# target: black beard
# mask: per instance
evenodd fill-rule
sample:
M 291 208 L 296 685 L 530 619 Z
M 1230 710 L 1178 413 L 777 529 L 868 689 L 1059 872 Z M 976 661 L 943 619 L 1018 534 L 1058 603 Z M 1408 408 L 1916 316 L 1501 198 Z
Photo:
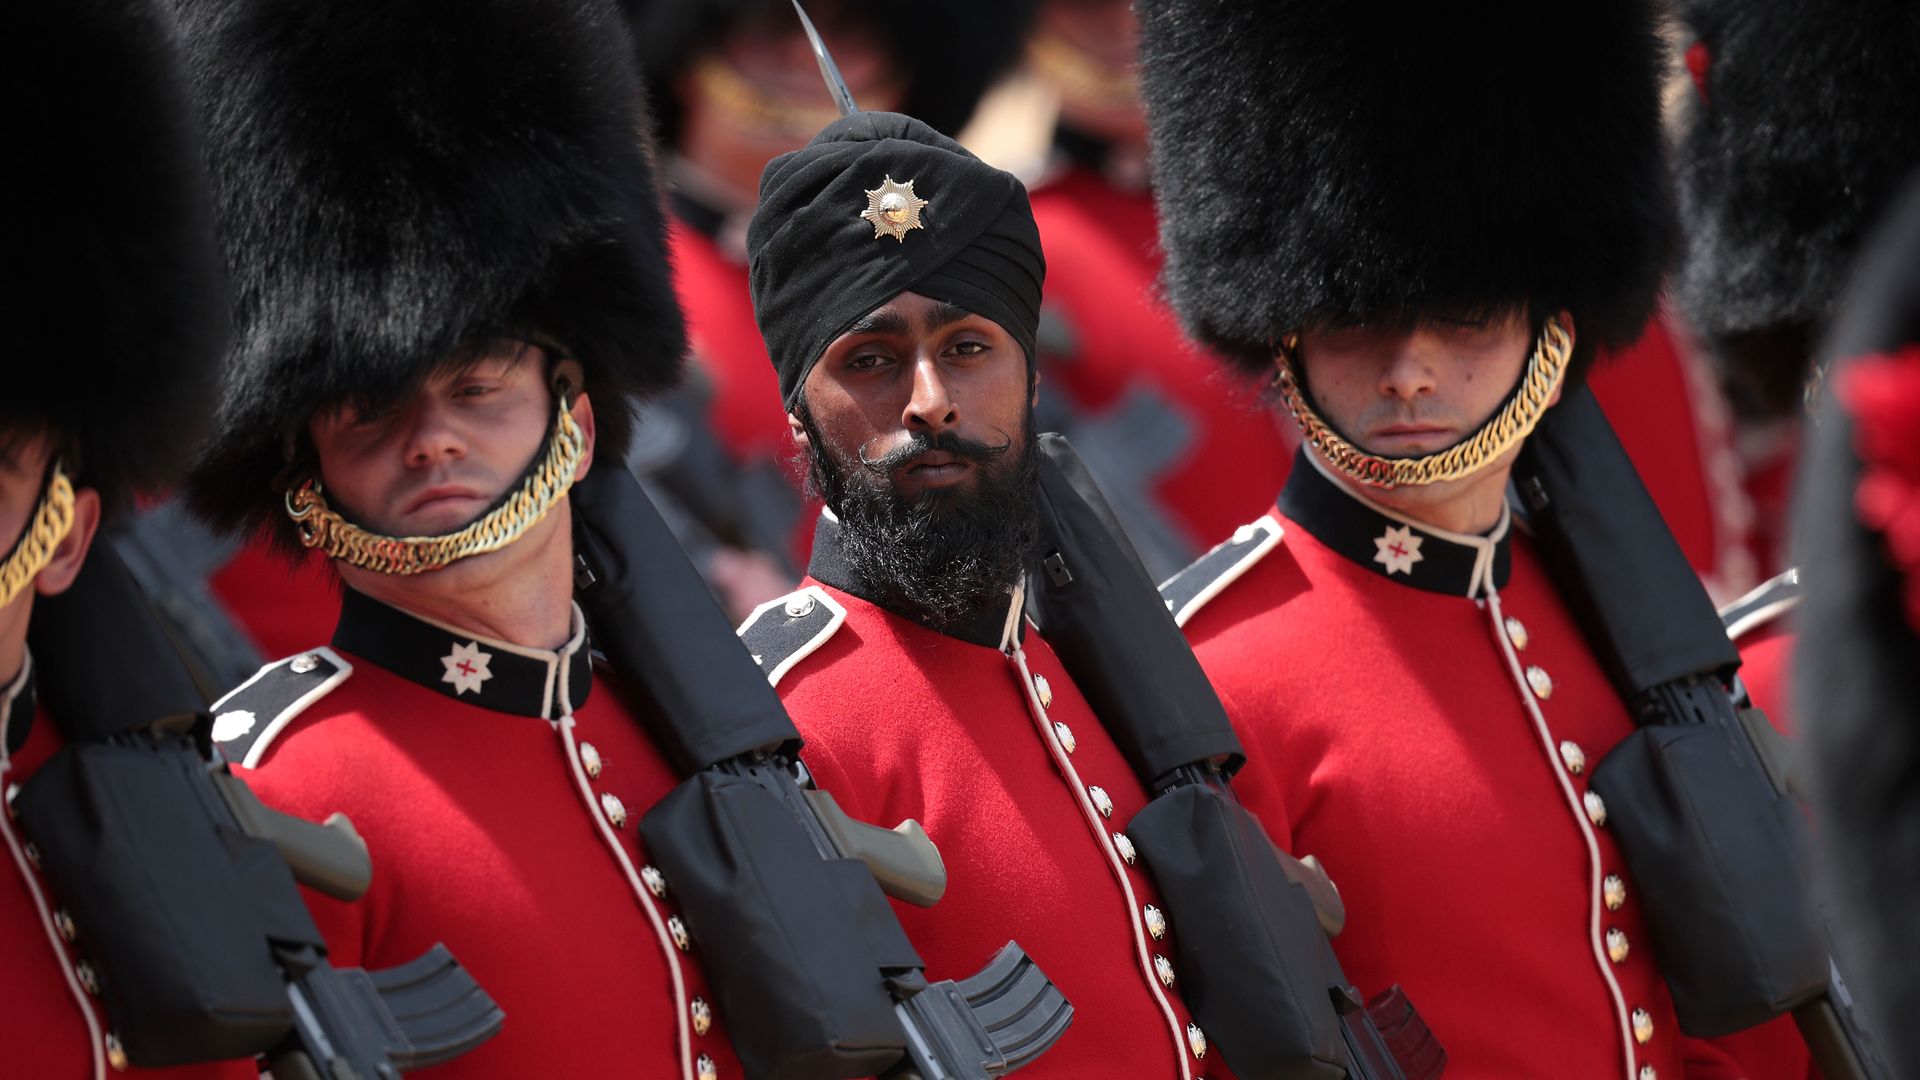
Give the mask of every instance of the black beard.
M 844 459 L 828 450 L 804 410 L 800 416 L 810 440 L 809 485 L 840 520 L 842 556 L 870 601 L 941 631 L 988 604 L 1002 603 L 1024 572 L 1039 535 L 1036 499 L 1038 454 L 1031 408 L 1023 421 L 1023 436 L 995 445 L 964 439 L 950 431 L 934 436 L 917 435 L 879 460 Z M 936 449 L 977 464 L 978 480 L 971 490 L 939 487 L 909 498 L 899 495 L 891 479 L 894 470 L 909 460 Z

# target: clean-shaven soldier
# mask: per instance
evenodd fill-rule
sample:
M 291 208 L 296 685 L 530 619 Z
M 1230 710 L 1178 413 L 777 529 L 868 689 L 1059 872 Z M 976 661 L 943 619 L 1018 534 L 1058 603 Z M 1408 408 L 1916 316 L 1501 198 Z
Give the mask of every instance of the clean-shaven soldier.
M 1250 752 L 1236 788 L 1282 847 L 1315 852 L 1343 887 L 1350 918 L 1335 947 L 1346 973 L 1366 992 L 1400 979 L 1447 1050 L 1454 1075 L 1626 1078 L 1747 1075 L 1719 1048 L 1683 1037 L 1651 946 L 1641 893 L 1609 831 L 1608 805 L 1590 786 L 1594 768 L 1635 726 L 1508 501 L 1508 476 L 1532 424 L 1580 379 L 1596 350 L 1630 344 L 1650 316 L 1673 233 L 1657 106 L 1662 54 L 1646 3 L 1485 3 L 1462 9 L 1154 0 L 1143 4 L 1143 53 L 1171 300 L 1198 337 L 1268 382 L 1301 427 L 1305 442 L 1276 507 L 1163 587 Z
M 360 904 L 309 897 L 338 965 L 387 966 L 443 940 L 506 1012 L 503 1034 L 438 1072 L 468 1077 L 739 1077 L 667 884 L 649 865 L 637 833 L 638 816 L 677 782 L 616 679 L 594 667 L 573 590 L 568 488 L 599 460 L 617 468 L 632 429 L 631 396 L 673 379 L 684 344 L 667 272 L 658 196 L 643 148 L 625 21 L 609 1 L 295 2 L 263 7 L 238 0 L 182 0 L 178 7 L 208 128 L 218 223 L 240 304 L 216 432 L 189 486 L 193 506 L 222 528 L 264 530 L 295 552 L 304 544 L 328 554 L 345 588 L 332 640 L 268 667 L 216 706 L 215 735 L 270 806 L 321 817 L 337 809 L 351 816 L 379 869 Z
M 1033 352 L 1045 260 L 1023 186 L 918 121 L 892 113 L 858 113 L 831 124 L 806 147 L 769 165 L 748 238 L 756 311 L 794 428 L 825 506 L 803 588 L 760 609 L 741 632 L 807 740 L 806 763 L 854 816 L 868 820 L 918 819 L 941 850 L 950 877 L 946 896 L 931 910 L 896 908 L 931 973 L 972 970 L 1015 937 L 1076 1007 L 1072 1027 L 1023 1077 L 1192 1077 L 1227 1073 L 1182 1002 L 1168 919 L 1122 828 L 1148 796 L 1044 639 L 1024 622 L 1019 586 L 1036 535 Z

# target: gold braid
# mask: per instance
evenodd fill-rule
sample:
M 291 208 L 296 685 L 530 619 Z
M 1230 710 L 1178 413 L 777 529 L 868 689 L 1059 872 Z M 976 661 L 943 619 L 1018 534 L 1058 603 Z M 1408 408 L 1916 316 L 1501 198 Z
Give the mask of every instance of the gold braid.
M 441 569 L 460 559 L 505 548 L 542 520 L 568 492 L 585 451 L 585 439 L 562 398 L 557 423 L 542 463 L 503 504 L 456 532 L 439 536 L 395 538 L 374 534 L 351 523 L 326 504 L 319 478 L 309 478 L 286 495 L 286 514 L 299 526 L 301 543 L 358 567 L 389 574 L 408 575 Z
M 22 534 L 17 546 L 0 567 L 0 608 L 7 606 L 51 561 L 56 550 L 69 533 L 74 523 L 75 492 L 60 463 L 56 462 L 34 517 Z
M 1548 320 L 1513 398 L 1471 436 L 1447 449 L 1416 458 L 1386 458 L 1366 453 L 1339 435 L 1315 411 L 1300 388 L 1293 366 L 1298 339 L 1292 334 L 1283 341 L 1275 382 L 1285 405 L 1302 430 L 1304 439 L 1334 471 L 1359 483 L 1384 488 L 1425 485 L 1466 477 L 1503 455 L 1530 435 L 1562 383 L 1572 352 L 1572 335 L 1558 317 Z

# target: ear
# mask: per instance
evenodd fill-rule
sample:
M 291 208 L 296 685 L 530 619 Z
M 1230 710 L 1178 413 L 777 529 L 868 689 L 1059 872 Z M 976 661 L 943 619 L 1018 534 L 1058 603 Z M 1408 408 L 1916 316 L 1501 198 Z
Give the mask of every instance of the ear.
M 810 450 L 810 442 L 804 425 L 796 413 L 789 411 L 786 415 L 789 426 L 790 435 L 797 446 L 806 450 Z
M 1566 326 L 1572 345 L 1577 347 L 1578 337 L 1573 317 L 1570 311 L 1562 309 L 1557 313 L 1557 317 Z M 1548 403 L 1549 409 L 1560 402 L 1565 386 L 1564 382 L 1554 388 L 1555 389 Z
M 1031 370 L 1029 407 L 1038 407 L 1039 388 L 1043 379 L 1043 374 L 1038 365 L 1034 365 Z
M 585 449 L 581 460 L 575 471 L 574 480 L 577 482 L 586 476 L 593 462 L 596 445 L 596 431 L 594 415 L 588 394 L 583 391 L 574 396 L 569 411 L 575 422 L 583 434 Z
M 38 595 L 50 597 L 66 591 L 78 575 L 96 534 L 101 518 L 101 503 L 98 491 L 90 487 L 76 489 L 73 524 L 66 536 L 57 547 L 49 563 L 35 578 L 35 590 Z

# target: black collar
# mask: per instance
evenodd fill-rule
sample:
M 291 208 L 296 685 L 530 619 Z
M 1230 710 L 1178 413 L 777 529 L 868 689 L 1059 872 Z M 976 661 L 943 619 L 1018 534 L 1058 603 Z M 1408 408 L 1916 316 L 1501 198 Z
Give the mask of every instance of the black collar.
M 988 648 L 1001 649 L 1007 645 L 1008 629 L 1011 620 L 1015 641 L 1024 635 L 1024 618 L 1013 618 L 1021 600 L 1011 593 L 1005 600 L 984 604 L 943 627 L 931 626 L 922 615 L 894 608 L 875 598 L 883 592 L 866 584 L 846 562 L 841 545 L 842 525 L 830 511 L 823 511 L 816 524 L 808 575 L 825 584 L 865 600 L 944 635 Z
M 32 658 L 30 652 L 23 652 L 21 669 L 9 684 L 0 685 L 0 756 L 10 757 L 23 747 L 33 721 L 36 702 Z
M 343 590 L 341 616 L 331 643 L 336 649 L 358 655 L 402 677 L 461 702 L 496 711 L 552 720 L 572 712 L 584 703 L 591 689 L 591 660 L 582 615 L 576 606 L 573 612 L 573 632 L 570 641 L 558 651 L 534 649 L 481 637 L 427 620 L 375 600 L 349 587 Z
M 1500 521 L 1484 536 L 1460 534 L 1424 525 L 1372 503 L 1345 485 L 1327 476 L 1318 458 L 1302 446 L 1278 501 L 1278 511 L 1325 545 L 1360 566 L 1393 581 L 1427 591 L 1472 598 L 1484 597 L 1489 577 L 1494 590 L 1505 587 L 1511 570 L 1511 512 L 1503 505 Z

